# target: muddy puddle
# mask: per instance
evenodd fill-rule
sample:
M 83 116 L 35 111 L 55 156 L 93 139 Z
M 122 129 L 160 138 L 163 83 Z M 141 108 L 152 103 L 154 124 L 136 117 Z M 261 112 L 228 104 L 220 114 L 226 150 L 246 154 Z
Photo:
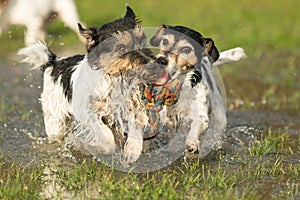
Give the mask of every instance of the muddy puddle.
M 31 71 L 28 66 L 16 62 L 0 61 L 0 101 L 0 161 L 7 163 L 13 162 L 33 165 L 41 160 L 57 153 L 59 147 L 54 144 L 46 144 L 44 140 L 35 141 L 30 136 L 44 137 L 44 131 L 43 118 L 39 98 L 42 87 L 42 77 L 40 73 L 36 71 Z M 262 137 L 262 133 L 266 133 L 270 126 L 276 133 L 281 132 L 289 135 L 289 144 L 294 154 L 289 157 L 285 157 L 283 161 L 288 166 L 292 164 L 299 165 L 300 159 L 299 141 L 300 127 L 300 118 L 283 111 L 260 111 L 252 109 L 253 110 L 230 110 L 228 113 L 228 139 L 226 145 L 225 151 L 231 152 L 243 150 L 241 146 L 249 144 Z M 270 178 L 270 181 L 264 180 L 260 183 L 262 189 L 273 190 L 277 188 L 276 181 Z M 269 159 L 273 159 L 271 155 Z

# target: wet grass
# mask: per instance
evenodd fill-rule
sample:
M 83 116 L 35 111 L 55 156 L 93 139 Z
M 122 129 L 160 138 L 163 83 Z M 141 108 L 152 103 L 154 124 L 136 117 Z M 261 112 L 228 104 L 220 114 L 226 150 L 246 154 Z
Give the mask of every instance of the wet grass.
M 67 159 L 46 159 L 35 167 L 16 164 L 1 163 L 0 167 L 2 174 L 0 181 L 1 186 L 0 193 L 0 199 L 23 199 L 52 198 L 57 199 L 64 198 L 87 199 L 197 199 L 292 199 L 299 198 L 299 181 L 300 166 L 299 162 L 300 150 L 300 143 L 299 138 L 294 144 L 290 144 L 288 133 L 274 132 L 269 129 L 262 139 L 254 145 L 240 153 L 219 152 L 213 159 L 181 159 L 168 168 L 156 172 L 140 174 L 130 174 L 116 171 L 92 159 L 84 158 L 76 163 Z M 292 158 L 296 159 L 291 163 Z
M 35 199 L 39 196 L 40 182 L 41 178 L 43 174 L 43 169 L 38 166 L 34 168 L 31 168 L 25 165 L 19 164 L 9 163 L 5 163 L 1 162 L 0 165 L 2 176 L 1 174 L 0 183 L 1 187 L 0 192 L 0 199 Z
M 220 67 L 227 93 L 227 102 L 230 113 L 255 111 L 271 113 L 270 115 L 260 115 L 263 120 L 250 121 L 257 116 L 232 119 L 235 124 L 245 123 L 255 126 L 262 123 L 268 127 L 260 136 L 258 141 L 237 151 L 224 150 L 207 159 L 189 158 L 179 160 L 166 169 L 150 173 L 140 174 L 123 173 L 112 169 L 90 158 L 84 158 L 76 162 L 68 158 L 60 159 L 36 150 L 43 156 L 41 160 L 34 157 L 27 159 L 29 150 L 23 147 L 20 131 L 30 132 L 34 135 L 41 135 L 43 130 L 41 109 L 36 96 L 32 99 L 32 91 L 25 89 L 36 80 L 28 79 L 24 82 L 22 76 L 11 85 L 1 88 L 0 117 L 1 124 L 0 135 L 0 199 L 150 199 L 300 199 L 300 159 L 300 126 L 299 122 L 300 112 L 299 104 L 300 100 L 300 53 L 299 49 L 300 39 L 300 27 L 295 23 L 300 17 L 300 1 L 295 0 L 263 1 L 246 0 L 238 3 L 233 0 L 224 2 L 207 0 L 201 1 L 146 1 L 142 3 L 135 1 L 100 1 L 92 0 L 84 2 L 76 0 L 83 21 L 89 26 L 97 26 L 123 15 L 125 2 L 129 3 L 143 22 L 143 26 L 157 26 L 162 23 L 187 25 L 196 29 L 208 37 L 212 37 L 220 50 L 240 46 L 246 50 L 248 58 L 240 62 Z M 76 51 L 83 53 L 84 45 L 78 41 L 77 35 L 56 21 L 48 27 L 48 36 L 46 41 L 53 50 L 61 52 Z M 15 52 L 23 46 L 23 26 L 13 26 L 0 39 L 0 58 L 15 62 Z M 12 75 L 4 76 L 3 82 L 9 82 Z M 280 116 L 272 119 L 273 113 Z M 34 95 L 39 92 L 40 88 L 35 90 Z M 286 112 L 289 117 L 285 117 Z M 269 122 L 266 118 L 271 118 Z

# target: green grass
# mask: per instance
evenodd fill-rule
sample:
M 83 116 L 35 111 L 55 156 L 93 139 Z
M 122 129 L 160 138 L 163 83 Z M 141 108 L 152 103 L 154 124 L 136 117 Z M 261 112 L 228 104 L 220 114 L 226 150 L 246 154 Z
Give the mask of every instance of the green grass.
M 299 162 L 289 163 L 287 158 L 295 156 L 290 149 L 291 147 L 299 155 L 299 140 L 295 145 L 290 145 L 286 134 L 281 134 L 281 132 L 273 132 L 270 129 L 266 135 L 256 146 L 251 147 L 241 154 L 229 154 L 220 152 L 216 159 L 211 160 L 195 159 L 188 159 L 170 167 L 162 170 L 150 173 L 138 174 L 125 173 L 114 170 L 90 159 L 83 159 L 79 163 L 75 163 L 67 159 L 46 159 L 35 167 L 4 163 L 0 164 L 2 174 L 0 180 L 1 187 L 0 194 L 0 199 L 34 199 L 47 197 L 45 191 L 51 190 L 52 198 L 57 199 L 69 197 L 77 199 L 187 199 L 267 199 L 271 198 L 278 199 L 292 199 L 299 196 L 299 180 L 300 166 Z
M 24 166 L 21 164 L 16 164 L 12 163 L 12 164 L 1 162 L 0 165 L 1 170 L 0 185 L 1 185 L 0 190 L 0 199 L 37 199 L 39 194 L 40 184 L 40 180 L 42 176 L 43 169 L 38 166 L 34 168 L 30 168 L 29 166 Z

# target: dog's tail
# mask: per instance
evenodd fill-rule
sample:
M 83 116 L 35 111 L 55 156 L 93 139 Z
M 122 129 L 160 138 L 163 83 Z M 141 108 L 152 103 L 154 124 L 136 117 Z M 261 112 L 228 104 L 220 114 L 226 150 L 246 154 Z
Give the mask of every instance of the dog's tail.
M 243 48 L 239 47 L 236 47 L 236 48 L 225 50 L 227 51 L 220 52 L 220 55 L 217 61 L 213 63 L 213 66 L 217 66 L 222 65 L 228 63 L 239 61 L 240 59 L 244 59 L 248 57 L 247 56 Z
M 56 55 L 52 52 L 50 50 L 44 43 L 37 41 L 34 44 L 28 47 L 23 48 L 18 51 L 18 55 L 25 57 L 22 61 L 23 62 L 33 65 L 33 68 L 31 69 L 41 69 L 43 72 L 47 66 L 51 66 L 56 60 Z

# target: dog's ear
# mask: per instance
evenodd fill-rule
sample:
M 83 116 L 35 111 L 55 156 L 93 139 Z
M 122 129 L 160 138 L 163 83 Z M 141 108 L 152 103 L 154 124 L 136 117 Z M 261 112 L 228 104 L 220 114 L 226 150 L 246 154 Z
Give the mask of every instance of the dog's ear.
M 171 26 L 163 24 L 160 26 L 165 29 L 170 29 Z
M 127 5 L 126 8 L 126 13 L 124 17 L 125 18 L 130 18 L 136 20 L 136 16 L 133 10 Z
M 210 38 L 206 38 L 205 37 L 203 46 L 208 55 L 210 55 L 212 59 L 213 62 L 217 61 L 219 57 L 219 52 L 216 46 L 214 45 L 214 41 Z
M 83 27 L 79 22 L 78 24 L 78 28 L 81 35 L 82 36 L 86 39 L 87 43 L 86 42 L 87 50 L 90 50 L 91 48 L 95 43 L 95 37 L 97 34 L 97 30 L 94 28 L 89 28 L 87 29 L 83 28 Z
M 162 35 L 167 31 L 165 30 L 169 28 L 169 26 L 167 25 L 161 25 L 158 30 L 157 30 L 155 34 L 150 40 L 150 45 L 155 46 L 153 47 L 158 47 L 162 39 Z

